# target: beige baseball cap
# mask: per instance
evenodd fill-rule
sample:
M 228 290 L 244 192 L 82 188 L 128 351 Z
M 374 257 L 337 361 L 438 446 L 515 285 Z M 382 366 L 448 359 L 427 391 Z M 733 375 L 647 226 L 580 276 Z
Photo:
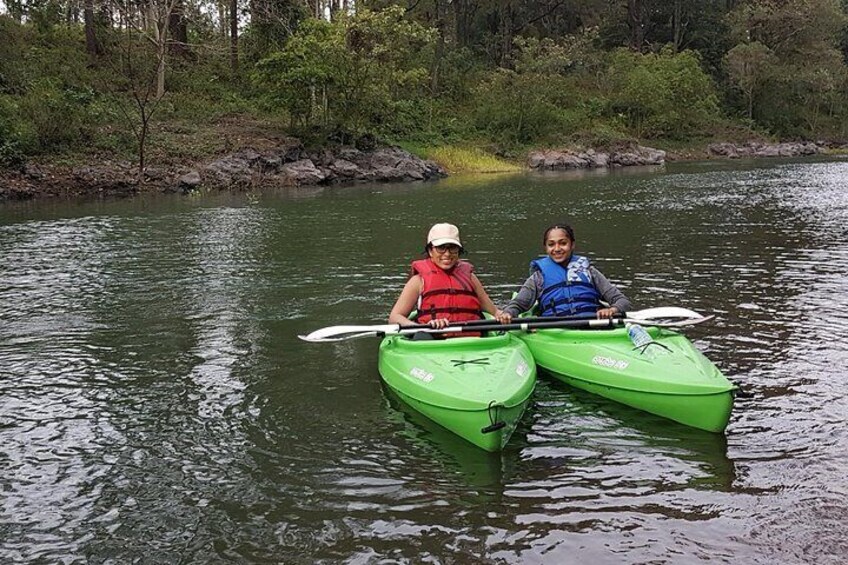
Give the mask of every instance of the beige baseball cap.
M 462 247 L 459 234 L 459 229 L 454 225 L 447 223 L 441 223 L 433 225 L 429 232 L 427 240 L 428 245 L 438 246 L 448 244 L 454 244 Z

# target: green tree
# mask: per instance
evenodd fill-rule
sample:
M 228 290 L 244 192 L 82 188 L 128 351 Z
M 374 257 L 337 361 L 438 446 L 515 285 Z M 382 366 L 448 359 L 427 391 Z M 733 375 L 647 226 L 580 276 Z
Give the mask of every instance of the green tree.
M 421 99 L 426 95 L 435 31 L 405 19 L 403 8 L 391 7 L 379 12 L 361 10 L 351 16 L 339 15 L 336 21 L 311 20 L 305 21 L 281 50 L 260 61 L 254 75 L 258 82 L 269 89 L 274 99 L 290 113 L 294 121 L 303 125 L 318 124 L 330 128 L 340 128 L 354 132 L 372 131 L 390 134 L 396 124 L 404 120 L 398 115 L 409 108 L 408 100 Z
M 739 42 L 743 44 L 759 43 L 772 54 L 768 59 L 768 73 L 758 75 L 760 83 L 757 104 L 760 110 L 751 112 L 758 123 L 780 135 L 814 137 L 840 132 L 845 117 L 847 68 L 839 48 L 843 31 L 848 20 L 840 0 L 771 0 L 741 3 L 730 17 L 731 26 Z M 737 51 L 734 56 L 741 60 L 741 52 Z M 748 57 L 754 56 L 748 46 Z M 741 85 L 737 74 L 736 85 Z
M 568 37 L 557 41 L 547 38 L 543 39 L 515 37 L 511 63 L 515 70 L 499 68 L 487 74 L 475 90 L 474 118 L 476 127 L 503 144 L 554 143 L 574 133 L 591 127 L 591 116 L 587 108 L 592 103 L 578 86 L 582 73 L 595 70 L 600 64 L 600 55 L 592 48 L 593 32 Z
M 677 137 L 694 133 L 707 127 L 720 115 L 720 111 L 714 85 L 710 77 L 702 70 L 697 54 L 690 51 L 675 53 L 669 48 L 658 53 L 640 54 L 620 48 L 612 54 L 608 74 L 609 96 L 613 112 L 623 114 L 636 136 L 658 137 L 662 136 Z
M 746 114 L 749 120 L 754 118 L 754 104 L 756 97 L 768 82 L 774 73 L 775 58 L 773 52 L 766 46 L 758 42 L 753 42 L 738 45 L 729 51 L 725 58 L 725 62 L 729 76 L 737 88 L 743 93 L 746 103 Z

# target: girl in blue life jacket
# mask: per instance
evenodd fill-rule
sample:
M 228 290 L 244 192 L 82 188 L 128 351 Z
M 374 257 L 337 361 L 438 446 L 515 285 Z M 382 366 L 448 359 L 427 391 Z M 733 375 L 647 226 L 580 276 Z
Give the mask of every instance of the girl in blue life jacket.
M 505 315 L 516 316 L 538 304 L 539 316 L 568 316 L 583 317 L 594 316 L 600 319 L 610 318 L 617 314 L 628 312 L 632 308 L 630 300 L 583 256 L 574 254 L 575 240 L 573 228 L 566 224 L 556 224 L 546 229 L 543 236 L 543 247 L 547 256 L 530 261 L 531 275 L 524 283 L 518 293 L 504 309 Z M 609 305 L 604 307 L 601 301 Z

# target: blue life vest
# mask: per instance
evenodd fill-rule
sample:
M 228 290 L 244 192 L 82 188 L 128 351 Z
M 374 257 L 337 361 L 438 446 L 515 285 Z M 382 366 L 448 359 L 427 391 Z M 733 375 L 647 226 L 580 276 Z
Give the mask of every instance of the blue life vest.
M 557 263 L 547 256 L 531 261 L 531 271 L 538 270 L 543 274 L 544 286 L 542 292 L 538 299 L 541 316 L 566 316 L 590 313 L 594 314 L 601 306 L 600 301 L 601 297 L 594 285 L 589 268 L 591 262 L 584 256 L 572 255 L 566 267 Z

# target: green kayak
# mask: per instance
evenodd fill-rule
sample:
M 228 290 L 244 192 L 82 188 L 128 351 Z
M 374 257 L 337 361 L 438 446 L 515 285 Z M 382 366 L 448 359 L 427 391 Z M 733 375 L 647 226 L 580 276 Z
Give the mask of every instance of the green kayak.
M 385 383 L 401 400 L 420 413 L 475 445 L 487 451 L 499 451 L 506 445 L 529 401 L 536 384 L 536 366 L 526 345 L 511 333 L 485 337 L 463 337 L 441 340 L 416 341 L 400 335 L 384 337 L 379 350 L 379 371 Z
M 728 422 L 732 408 L 734 385 L 683 335 L 666 329 L 645 328 L 655 341 L 644 348 L 635 348 L 624 328 L 603 330 L 580 330 L 552 329 L 540 330 L 532 333 L 516 332 L 517 336 L 527 344 L 537 364 L 567 384 L 621 403 L 697 428 L 713 432 L 723 432 Z

